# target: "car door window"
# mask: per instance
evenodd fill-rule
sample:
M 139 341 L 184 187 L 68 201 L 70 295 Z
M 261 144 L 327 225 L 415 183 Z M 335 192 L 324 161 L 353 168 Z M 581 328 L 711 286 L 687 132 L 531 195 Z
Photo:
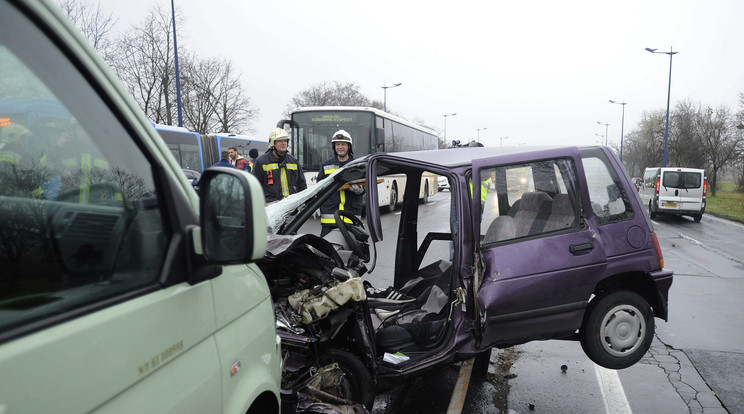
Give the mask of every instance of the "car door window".
M 0 37 L 0 333 L 53 323 L 104 305 L 157 281 L 167 240 L 150 163 L 93 88 L 55 46 L 19 14 L 7 20 L 14 35 Z M 44 64 L 50 61 L 59 62 L 53 69 Z
M 481 227 L 482 243 L 485 244 L 539 235 L 569 229 L 576 229 L 578 225 L 577 192 L 575 188 L 576 176 L 573 161 L 566 159 L 556 159 L 482 169 L 479 182 L 482 208 Z
M 628 195 L 614 170 L 608 165 L 608 161 L 601 152 L 591 153 L 584 152 L 582 157 L 591 206 L 596 218 L 597 224 L 601 225 L 631 219 L 634 215 Z

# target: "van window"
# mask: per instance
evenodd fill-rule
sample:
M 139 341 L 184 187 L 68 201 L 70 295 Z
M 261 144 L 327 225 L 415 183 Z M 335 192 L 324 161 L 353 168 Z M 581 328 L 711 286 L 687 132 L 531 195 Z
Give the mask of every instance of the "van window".
M 672 188 L 689 189 L 702 187 L 702 174 L 696 172 L 666 171 L 663 175 L 662 186 Z
M 582 152 L 582 158 L 591 205 L 597 224 L 600 225 L 612 223 L 633 218 L 633 211 L 627 194 L 614 169 L 609 166 L 606 157 L 600 152 Z
M 0 311 L 0 341 L 71 318 L 112 303 L 146 286 L 156 286 L 167 239 L 150 164 L 104 102 L 60 51 L 21 17 L 17 17 L 9 29 L 15 35 L 0 37 L 0 117 L 5 119 L 0 130 Z M 56 116 L 38 117 L 39 107 Z M 52 68 L 47 66 L 50 61 L 59 63 Z

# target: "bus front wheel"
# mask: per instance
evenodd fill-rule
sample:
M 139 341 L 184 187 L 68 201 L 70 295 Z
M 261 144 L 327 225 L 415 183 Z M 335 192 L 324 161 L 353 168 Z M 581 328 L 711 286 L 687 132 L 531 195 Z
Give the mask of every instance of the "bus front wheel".
M 397 186 L 394 182 L 391 187 L 390 194 L 390 198 L 389 203 L 387 207 L 388 212 L 391 213 L 395 211 L 397 204 L 397 196 L 398 198 L 397 190 Z

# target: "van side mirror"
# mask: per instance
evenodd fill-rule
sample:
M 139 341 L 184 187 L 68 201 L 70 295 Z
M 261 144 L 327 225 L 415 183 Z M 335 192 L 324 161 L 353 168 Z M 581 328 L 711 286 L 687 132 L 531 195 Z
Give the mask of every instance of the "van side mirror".
M 208 168 L 202 175 L 199 184 L 200 205 L 201 249 L 206 261 L 211 264 L 231 264 L 246 263 L 260 259 L 265 255 L 267 232 L 264 195 L 259 182 L 251 175 L 239 170 L 223 167 Z

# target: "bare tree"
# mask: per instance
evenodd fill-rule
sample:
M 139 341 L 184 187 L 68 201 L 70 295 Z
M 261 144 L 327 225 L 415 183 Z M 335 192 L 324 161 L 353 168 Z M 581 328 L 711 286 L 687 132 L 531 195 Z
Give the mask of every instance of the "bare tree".
M 57 4 L 61 10 L 69 19 L 81 32 L 109 65 L 113 62 L 114 42 L 110 35 L 117 21 L 111 14 L 104 13 L 99 1 L 90 6 L 85 0 L 62 0 Z
M 288 117 L 294 108 L 306 106 L 372 106 L 373 102 L 359 91 L 359 86 L 353 83 L 342 83 L 335 81 L 330 83 L 326 82 L 315 84 L 295 95 L 288 104 L 284 115 Z
M 216 132 L 253 133 L 252 122 L 258 114 L 258 110 L 250 106 L 250 99 L 245 93 L 239 77 L 234 74 L 231 61 L 224 59 L 199 59 L 192 54 L 182 60 L 182 92 L 184 116 L 184 124 L 190 129 L 201 133 Z
M 173 125 L 175 104 L 175 74 L 174 53 L 172 39 L 172 22 L 169 11 L 165 11 L 161 6 L 155 6 L 141 24 L 134 26 L 131 31 L 124 33 L 117 43 L 118 54 L 113 66 L 122 82 L 142 108 L 148 117 L 155 122 Z
M 717 193 L 718 173 L 720 169 L 735 161 L 740 156 L 740 147 L 742 143 L 741 136 L 736 134 L 734 120 L 728 108 L 720 106 L 716 108 L 706 108 L 698 112 L 695 128 L 695 132 L 700 144 L 700 157 L 706 160 L 709 166 L 709 187 L 713 196 Z

